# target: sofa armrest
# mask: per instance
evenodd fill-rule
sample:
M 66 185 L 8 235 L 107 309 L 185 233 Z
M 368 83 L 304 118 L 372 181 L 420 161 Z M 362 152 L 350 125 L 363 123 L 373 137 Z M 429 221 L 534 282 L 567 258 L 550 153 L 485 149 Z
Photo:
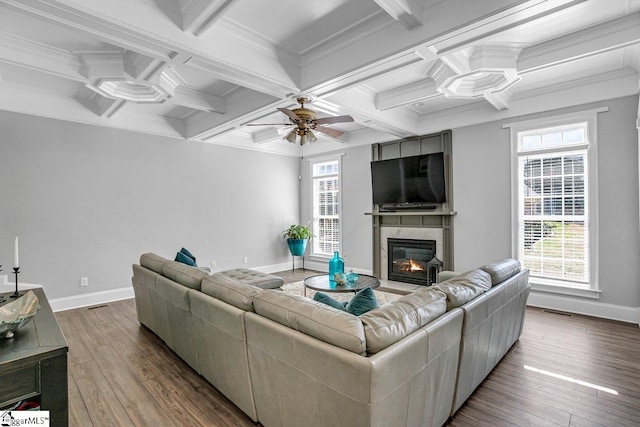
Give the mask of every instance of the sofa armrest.
M 440 283 L 450 279 L 460 274 L 459 272 L 451 271 L 440 271 L 437 276 L 437 283 Z

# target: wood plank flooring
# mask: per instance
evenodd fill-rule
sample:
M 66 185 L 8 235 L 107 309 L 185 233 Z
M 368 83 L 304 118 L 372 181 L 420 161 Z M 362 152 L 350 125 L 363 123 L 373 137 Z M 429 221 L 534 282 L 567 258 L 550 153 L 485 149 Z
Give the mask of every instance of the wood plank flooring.
M 640 426 L 640 328 L 636 325 L 528 308 L 523 335 L 496 368 L 449 422 L 448 426 Z M 253 422 L 170 350 L 151 332 L 137 322 L 134 300 L 125 300 L 94 307 L 58 312 L 56 316 L 69 344 L 69 417 L 71 426 L 256 426 Z M 289 284 L 317 272 L 297 270 L 278 273 Z

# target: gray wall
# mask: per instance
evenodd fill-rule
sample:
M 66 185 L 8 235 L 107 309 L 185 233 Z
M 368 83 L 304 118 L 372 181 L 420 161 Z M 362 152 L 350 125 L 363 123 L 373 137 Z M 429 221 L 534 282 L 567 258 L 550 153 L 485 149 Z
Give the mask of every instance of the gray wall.
M 635 124 L 639 97 L 635 96 L 584 105 L 578 107 L 466 127 L 453 129 L 454 206 L 457 213 L 453 220 L 455 225 L 454 242 L 455 269 L 461 271 L 511 256 L 511 198 L 510 131 L 501 127 L 505 123 L 606 106 L 610 111 L 598 115 L 599 173 L 599 271 L 601 295 L 599 302 L 629 307 L 640 307 L 640 249 L 638 207 L 638 142 Z M 370 150 L 361 148 L 346 149 L 343 164 L 343 192 L 344 250 L 354 268 L 372 270 L 371 249 L 371 220 L 362 213 L 371 209 L 370 170 Z M 308 215 L 308 195 L 303 195 L 303 215 Z
M 348 148 L 348 142 L 340 152 L 345 154 L 341 157 L 342 163 L 342 249 L 340 255 L 345 257 L 345 270 L 353 269 L 363 272 L 371 272 L 373 266 L 372 259 L 372 221 L 371 216 L 365 216 L 365 212 L 371 212 L 372 202 L 370 168 L 371 146 Z M 310 161 L 314 157 L 309 157 L 300 160 L 301 179 L 301 218 L 305 223 L 311 219 L 311 206 Z M 319 263 L 310 265 L 315 268 L 328 270 L 328 261 L 315 259 Z M 328 153 L 318 157 L 322 157 L 336 153 Z
M 217 260 L 217 270 L 236 267 L 289 265 L 290 258 L 280 232 L 299 218 L 298 158 L 152 136 L 11 113 L 1 112 L 0 117 L 0 259 L 5 275 L 11 270 L 14 236 L 20 235 L 21 282 L 43 284 L 50 299 L 121 288 L 130 286 L 131 264 L 137 261 L 141 253 L 153 252 L 172 258 L 183 245 L 197 256 L 200 265 L 209 266 L 212 260 Z M 79 287 L 79 277 L 89 277 L 89 287 Z M 241 263 L 246 255 L 248 264 Z
M 46 284 L 49 297 L 56 298 L 129 286 L 130 266 L 142 252 L 151 251 L 171 257 L 180 246 L 191 248 L 206 266 L 215 258 L 218 270 L 242 265 L 242 257 L 249 257 L 248 266 L 290 265 L 291 259 L 279 233 L 292 223 L 308 221 L 310 204 L 307 160 L 199 143 L 194 143 L 0 112 L 0 262 L 8 275 L 12 260 L 13 238 L 17 233 L 21 239 L 22 281 Z M 504 123 L 608 105 L 609 112 L 599 114 L 599 232 L 601 302 L 630 307 L 640 307 L 640 249 L 638 209 L 638 144 L 635 124 L 638 100 L 636 96 L 468 127 L 453 129 L 454 204 L 458 213 L 454 220 L 455 269 L 464 270 L 511 255 L 511 203 L 509 130 L 501 128 Z M 343 152 L 343 254 L 349 256 L 345 267 L 368 271 L 372 269 L 371 218 L 363 213 L 371 211 L 370 146 L 349 148 L 347 143 Z M 79 288 L 79 277 L 89 277 L 89 288 Z
M 455 248 L 456 270 L 462 271 L 511 255 L 511 236 L 510 217 L 511 213 L 510 154 L 510 130 L 502 128 L 503 123 L 530 119 L 607 106 L 609 111 L 598 115 L 599 254 L 600 302 L 630 307 L 640 307 L 640 249 L 638 207 L 638 142 L 635 124 L 639 99 L 635 96 L 595 103 L 549 113 L 524 116 L 516 119 L 461 128 L 453 130 L 454 196 L 456 211 L 454 244 Z

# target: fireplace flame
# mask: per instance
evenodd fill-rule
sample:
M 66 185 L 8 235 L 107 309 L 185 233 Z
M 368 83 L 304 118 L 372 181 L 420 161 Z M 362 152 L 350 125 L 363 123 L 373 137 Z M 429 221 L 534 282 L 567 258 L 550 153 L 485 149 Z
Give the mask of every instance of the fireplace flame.
M 411 259 L 405 261 L 404 260 L 400 266 L 400 270 L 404 272 L 424 271 L 424 268 L 422 264 Z

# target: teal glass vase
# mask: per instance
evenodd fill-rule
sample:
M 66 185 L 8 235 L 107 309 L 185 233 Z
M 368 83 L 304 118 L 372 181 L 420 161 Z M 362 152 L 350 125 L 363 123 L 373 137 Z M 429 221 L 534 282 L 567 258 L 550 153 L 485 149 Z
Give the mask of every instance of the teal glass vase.
M 333 258 L 330 259 L 329 264 L 329 280 L 332 285 L 335 285 L 334 275 L 337 273 L 344 273 L 344 260 L 339 256 L 339 252 L 335 250 Z

